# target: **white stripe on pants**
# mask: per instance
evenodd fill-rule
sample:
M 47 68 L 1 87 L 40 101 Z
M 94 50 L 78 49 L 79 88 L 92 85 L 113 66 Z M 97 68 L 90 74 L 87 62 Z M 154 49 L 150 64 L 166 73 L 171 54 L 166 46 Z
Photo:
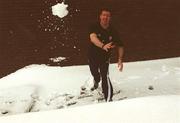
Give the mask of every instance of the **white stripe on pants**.
M 108 89 L 108 93 L 107 102 L 109 102 L 111 98 L 111 84 L 110 83 L 109 72 L 107 76 Z

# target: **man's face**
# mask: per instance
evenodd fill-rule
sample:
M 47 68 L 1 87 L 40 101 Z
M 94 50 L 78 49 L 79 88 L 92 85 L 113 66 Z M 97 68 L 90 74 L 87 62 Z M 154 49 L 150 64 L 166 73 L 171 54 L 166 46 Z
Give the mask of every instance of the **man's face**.
M 106 25 L 109 24 L 111 17 L 111 13 L 108 11 L 103 10 L 100 15 L 100 21 L 101 23 Z

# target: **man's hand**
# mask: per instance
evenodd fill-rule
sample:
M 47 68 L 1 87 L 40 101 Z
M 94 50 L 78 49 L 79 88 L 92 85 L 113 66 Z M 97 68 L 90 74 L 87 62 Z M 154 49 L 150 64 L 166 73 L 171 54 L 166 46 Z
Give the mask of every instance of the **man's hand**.
M 119 71 L 121 71 L 122 73 L 123 69 L 123 63 L 121 59 L 119 59 L 118 62 L 118 67 Z
M 112 44 L 114 43 L 112 42 L 109 43 L 104 45 L 104 46 L 101 48 L 107 52 L 110 51 L 108 50 L 115 47 L 116 46 Z

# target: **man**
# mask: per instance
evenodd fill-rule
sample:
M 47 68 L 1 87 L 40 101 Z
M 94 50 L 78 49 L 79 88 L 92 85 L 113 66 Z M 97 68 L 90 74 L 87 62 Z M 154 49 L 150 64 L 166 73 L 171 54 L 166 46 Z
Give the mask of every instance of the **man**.
M 121 72 L 123 69 L 123 61 L 122 61 L 124 49 L 123 51 L 123 45 L 119 37 L 117 30 L 114 29 L 110 24 L 111 17 L 111 13 L 109 9 L 105 8 L 103 9 L 102 9 L 100 14 L 99 17 L 100 21 L 97 23 L 91 26 L 90 29 L 89 35 L 90 37 L 90 45 L 88 55 L 89 61 L 89 65 L 91 73 L 94 78 L 94 85 L 91 89 L 92 91 L 98 88 L 100 80 L 102 79 L 102 89 L 104 96 L 104 97 L 107 102 L 112 101 L 113 93 L 113 89 L 109 76 L 109 63 L 110 53 L 111 49 L 117 47 L 118 51 L 118 67 Z

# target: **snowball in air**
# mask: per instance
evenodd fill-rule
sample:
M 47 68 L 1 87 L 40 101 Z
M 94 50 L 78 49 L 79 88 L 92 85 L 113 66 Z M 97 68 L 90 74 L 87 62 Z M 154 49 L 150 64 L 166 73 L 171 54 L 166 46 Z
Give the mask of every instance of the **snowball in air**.
M 62 18 L 68 15 L 68 10 L 67 9 L 68 5 L 64 4 L 64 2 L 60 3 L 62 4 L 59 3 L 53 6 L 52 7 L 52 14 L 61 18 Z

